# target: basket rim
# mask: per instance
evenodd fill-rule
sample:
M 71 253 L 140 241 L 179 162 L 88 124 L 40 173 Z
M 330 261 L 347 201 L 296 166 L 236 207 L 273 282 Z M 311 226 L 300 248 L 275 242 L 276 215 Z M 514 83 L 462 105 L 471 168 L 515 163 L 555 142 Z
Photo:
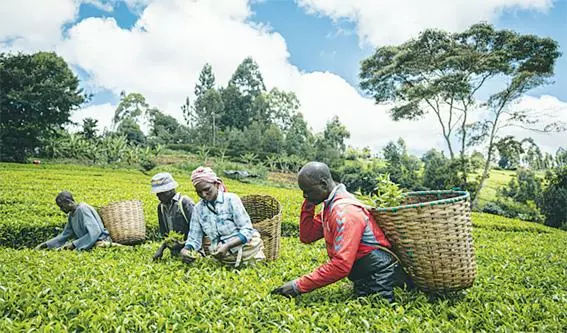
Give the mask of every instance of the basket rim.
M 403 209 L 419 208 L 428 207 L 446 204 L 453 203 L 465 200 L 469 198 L 471 194 L 467 191 L 447 190 L 431 190 L 429 191 L 418 191 L 403 193 L 402 196 L 407 197 L 425 195 L 436 194 L 434 195 L 445 194 L 459 194 L 456 197 L 443 199 L 421 203 L 402 205 L 391 207 L 378 207 L 372 208 L 378 212 L 396 212 Z
M 272 217 L 270 217 L 270 219 L 282 214 L 282 205 L 280 201 L 276 198 L 274 196 L 263 194 L 248 194 L 240 197 L 241 201 L 245 201 L 244 198 L 248 198 L 252 199 L 257 198 L 265 199 L 269 199 L 273 200 L 277 202 L 277 210 L 278 212 Z

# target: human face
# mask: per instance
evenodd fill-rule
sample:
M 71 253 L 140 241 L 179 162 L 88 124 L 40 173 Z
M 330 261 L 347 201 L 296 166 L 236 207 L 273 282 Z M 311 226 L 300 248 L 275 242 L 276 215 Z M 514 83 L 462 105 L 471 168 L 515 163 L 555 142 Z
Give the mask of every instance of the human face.
M 175 196 L 176 192 L 175 190 L 169 190 L 169 191 L 158 193 L 156 195 L 158 198 L 160 202 L 165 204 L 171 201 L 171 199 Z
M 327 189 L 327 185 L 324 179 L 316 180 L 306 177 L 301 177 L 301 175 L 298 179 L 298 184 L 303 193 L 303 197 L 309 202 L 317 205 L 321 203 L 326 200 L 329 195 L 329 191 Z
M 196 190 L 199 197 L 204 200 L 208 201 L 212 201 L 216 200 L 218 193 L 218 183 L 200 182 L 195 187 Z
M 75 207 L 76 206 L 74 202 L 66 200 L 62 200 L 64 201 L 60 201 L 56 202 L 60 209 L 62 211 L 67 214 L 73 211 L 74 211 Z

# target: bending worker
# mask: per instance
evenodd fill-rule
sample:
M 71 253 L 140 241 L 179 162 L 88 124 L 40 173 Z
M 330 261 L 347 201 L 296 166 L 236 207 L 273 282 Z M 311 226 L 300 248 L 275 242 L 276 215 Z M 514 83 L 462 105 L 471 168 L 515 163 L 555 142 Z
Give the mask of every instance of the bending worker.
M 405 272 L 391 250 L 391 245 L 380 228 L 375 222 L 371 213 L 351 194 L 346 189 L 344 185 L 335 183 L 327 165 L 317 162 L 310 162 L 301 169 L 298 175 L 298 183 L 305 199 L 302 208 L 300 219 L 300 242 L 310 244 L 324 237 L 328 255 L 330 260 L 311 273 L 289 282 L 271 292 L 286 296 L 294 296 L 320 288 L 347 277 L 353 282 L 355 295 L 363 296 L 377 293 L 393 303 L 393 287 L 402 286 L 408 281 Z M 323 203 L 322 213 L 314 215 L 316 205 Z

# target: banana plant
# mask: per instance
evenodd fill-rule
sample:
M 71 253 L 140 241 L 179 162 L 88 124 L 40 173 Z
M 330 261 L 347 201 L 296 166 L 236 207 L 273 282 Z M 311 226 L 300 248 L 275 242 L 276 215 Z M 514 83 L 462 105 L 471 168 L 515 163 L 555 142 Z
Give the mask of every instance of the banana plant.
M 204 164 L 206 164 L 209 156 L 209 150 L 205 145 L 201 145 L 198 150 L 197 154 L 199 158 L 202 162 Z
M 277 169 L 278 157 L 275 155 L 268 155 L 264 161 L 265 163 L 268 167 L 270 171 L 276 171 Z
M 258 155 L 254 153 L 249 152 L 244 154 L 243 154 L 240 156 L 243 162 L 249 165 L 250 166 L 257 160 L 258 156 Z

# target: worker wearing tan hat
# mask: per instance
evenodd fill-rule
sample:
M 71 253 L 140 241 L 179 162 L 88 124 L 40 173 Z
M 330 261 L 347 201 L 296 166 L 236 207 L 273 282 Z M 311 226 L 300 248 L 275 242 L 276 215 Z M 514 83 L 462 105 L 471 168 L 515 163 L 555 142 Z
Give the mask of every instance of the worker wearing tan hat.
M 165 172 L 156 174 L 151 180 L 151 193 L 155 193 L 160 202 L 158 205 L 157 210 L 160 234 L 165 237 L 172 231 L 183 234 L 185 242 L 189 231 L 189 224 L 192 215 L 194 204 L 193 200 L 176 192 L 178 185 L 170 173 Z M 161 258 L 166 247 L 166 243 L 163 243 L 154 256 L 154 260 Z M 183 246 L 183 242 L 179 245 L 171 249 L 173 254 L 178 254 Z

